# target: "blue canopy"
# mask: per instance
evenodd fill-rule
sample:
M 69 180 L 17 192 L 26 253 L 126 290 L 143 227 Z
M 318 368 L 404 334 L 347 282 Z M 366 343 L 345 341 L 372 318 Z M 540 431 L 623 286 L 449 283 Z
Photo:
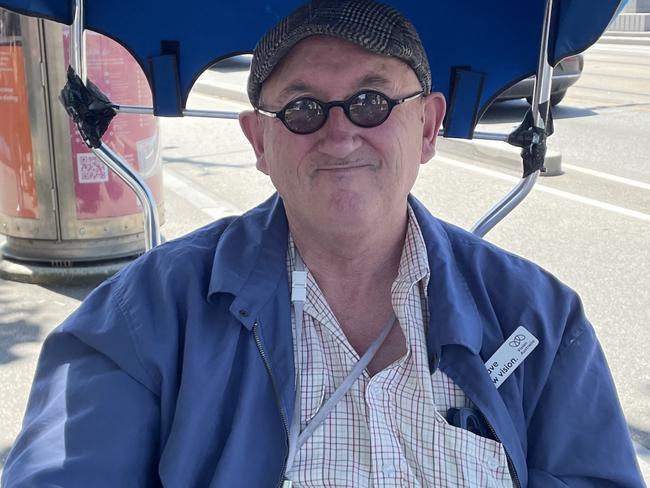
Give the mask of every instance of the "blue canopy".
M 85 0 L 85 28 L 102 33 L 116 40 L 132 53 L 143 69 L 152 87 L 155 112 L 160 115 L 180 115 L 192 86 L 200 74 L 215 61 L 235 54 L 251 52 L 256 42 L 275 22 L 301 4 L 302 0 L 249 0 L 243 3 L 227 0 L 133 0 L 124 1 Z M 429 56 L 435 90 L 443 92 L 449 102 L 449 115 L 445 122 L 445 136 L 470 138 L 477 121 L 493 99 L 506 88 L 536 72 L 545 5 L 545 0 L 384 0 L 399 10 L 416 25 Z M 614 15 L 622 0 L 554 0 L 549 60 L 552 66 L 564 57 L 583 51 L 599 38 Z M 69 25 L 73 22 L 74 0 L 0 0 L 0 6 L 27 15 L 41 17 Z

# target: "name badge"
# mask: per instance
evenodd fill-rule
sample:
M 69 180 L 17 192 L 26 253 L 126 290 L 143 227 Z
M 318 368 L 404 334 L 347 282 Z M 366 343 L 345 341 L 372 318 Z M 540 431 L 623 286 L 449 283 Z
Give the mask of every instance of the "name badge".
M 486 369 L 496 388 L 500 386 L 538 345 L 539 341 L 524 327 L 520 325 L 506 341 L 492 356 L 485 364 Z

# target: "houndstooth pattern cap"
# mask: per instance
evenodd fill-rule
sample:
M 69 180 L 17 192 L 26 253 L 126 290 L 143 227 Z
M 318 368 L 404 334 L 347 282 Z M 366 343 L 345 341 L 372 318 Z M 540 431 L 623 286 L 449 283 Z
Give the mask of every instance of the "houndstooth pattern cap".
M 418 34 L 412 23 L 396 10 L 391 7 L 373 0 L 313 0 L 300 7 L 283 19 L 261 38 L 254 50 L 250 75 L 248 81 L 248 96 L 253 106 L 258 107 L 262 85 L 285 55 L 301 40 L 314 35 L 328 35 L 352 42 L 374 53 L 401 59 L 413 69 L 419 80 L 425 95 L 431 93 L 431 74 L 427 56 Z

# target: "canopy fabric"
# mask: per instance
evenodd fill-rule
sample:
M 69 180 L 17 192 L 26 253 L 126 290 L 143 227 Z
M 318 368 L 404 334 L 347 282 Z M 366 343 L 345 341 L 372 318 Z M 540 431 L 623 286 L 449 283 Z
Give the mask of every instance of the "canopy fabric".
M 115 2 L 103 0 L 85 0 L 85 28 L 102 33 L 116 40 L 132 53 L 143 69 L 152 86 L 156 111 L 161 115 L 180 115 L 193 84 L 201 73 L 217 60 L 233 55 L 252 51 L 256 42 L 275 22 L 301 4 L 302 0 L 250 0 L 243 3 L 230 0 L 134 0 Z M 497 95 L 512 84 L 535 73 L 537 69 L 545 4 L 545 0 L 384 0 L 402 12 L 416 25 L 429 56 L 435 90 L 443 92 L 451 104 L 453 120 L 445 120 L 446 136 L 470 138 L 478 118 Z M 622 0 L 554 0 L 549 60 L 552 66 L 566 56 L 583 51 L 597 40 L 606 28 Z M 0 6 L 27 15 L 46 18 L 66 24 L 73 22 L 74 0 L 0 0 Z M 476 103 L 454 104 L 454 86 L 465 86 L 477 93 L 457 93 L 458 97 L 475 96 Z M 455 85 L 455 67 L 464 67 L 466 72 L 480 75 L 472 82 Z M 171 63 L 167 62 L 170 56 L 177 58 Z

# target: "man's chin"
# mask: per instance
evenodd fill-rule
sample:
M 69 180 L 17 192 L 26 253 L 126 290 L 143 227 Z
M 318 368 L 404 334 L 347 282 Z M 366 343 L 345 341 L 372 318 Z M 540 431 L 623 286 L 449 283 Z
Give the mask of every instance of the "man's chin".
M 378 210 L 378 205 L 366 201 L 350 200 L 338 200 L 327 207 L 323 220 L 326 221 L 332 232 L 342 232 L 359 231 L 365 228 L 372 228 L 381 224 L 381 216 Z
M 349 189 L 338 189 L 331 193 L 327 199 L 325 207 L 328 213 L 332 215 L 338 216 L 342 219 L 349 219 L 356 220 L 361 219 L 370 214 L 373 208 L 373 200 L 369 192 L 363 190 Z

